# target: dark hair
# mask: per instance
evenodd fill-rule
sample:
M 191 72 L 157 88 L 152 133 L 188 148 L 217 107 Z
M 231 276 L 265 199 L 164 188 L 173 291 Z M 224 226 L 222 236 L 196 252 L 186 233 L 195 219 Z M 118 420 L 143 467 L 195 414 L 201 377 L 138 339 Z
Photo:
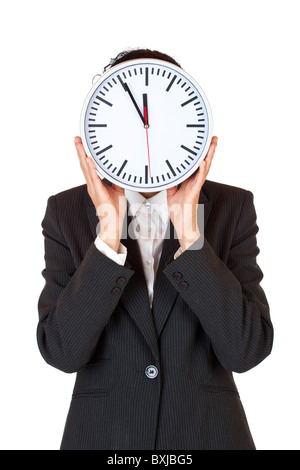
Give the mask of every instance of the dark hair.
M 179 63 L 169 55 L 165 54 L 155 50 L 143 49 L 134 49 L 121 52 L 114 58 L 112 58 L 109 64 L 104 68 L 104 73 L 108 69 L 118 64 L 129 60 L 147 58 L 157 59 L 166 61 L 178 66 L 181 67 Z

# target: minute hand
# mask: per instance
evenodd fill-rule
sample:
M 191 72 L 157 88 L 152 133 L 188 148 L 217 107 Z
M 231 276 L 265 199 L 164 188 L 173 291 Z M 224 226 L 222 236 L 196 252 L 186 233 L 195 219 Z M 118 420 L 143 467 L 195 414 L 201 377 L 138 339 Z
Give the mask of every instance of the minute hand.
M 118 78 L 123 87 L 123 88 L 129 95 L 140 117 L 143 123 L 143 125 L 145 125 L 145 121 L 143 115 L 140 110 L 131 91 L 128 86 L 127 83 L 124 83 L 119 75 L 118 74 Z

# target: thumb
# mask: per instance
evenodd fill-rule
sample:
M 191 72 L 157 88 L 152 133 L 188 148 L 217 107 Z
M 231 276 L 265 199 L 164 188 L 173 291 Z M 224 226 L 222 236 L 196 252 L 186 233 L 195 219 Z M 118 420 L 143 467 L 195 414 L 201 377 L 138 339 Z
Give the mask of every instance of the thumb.
M 177 186 L 174 186 L 174 187 L 167 189 L 167 198 L 169 198 L 173 197 L 176 193 L 178 191 Z

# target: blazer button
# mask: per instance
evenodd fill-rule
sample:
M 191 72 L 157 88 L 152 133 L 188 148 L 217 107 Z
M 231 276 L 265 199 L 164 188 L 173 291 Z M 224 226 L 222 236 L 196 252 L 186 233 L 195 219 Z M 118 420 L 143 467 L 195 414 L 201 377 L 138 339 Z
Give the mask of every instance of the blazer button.
M 179 283 L 179 287 L 185 290 L 187 290 L 189 288 L 189 284 L 187 282 L 183 281 Z
M 121 277 L 117 279 L 116 283 L 118 286 L 122 285 L 126 282 L 126 278 L 125 277 Z
M 183 279 L 181 278 L 183 277 L 182 273 L 178 272 L 174 272 L 176 273 L 173 273 L 173 278 L 177 280 Z
M 114 287 L 111 292 L 111 294 L 116 296 L 120 294 L 121 290 L 119 287 Z
M 153 365 L 149 365 L 145 370 L 145 373 L 148 378 L 153 379 L 157 377 L 158 373 L 158 369 L 157 367 Z

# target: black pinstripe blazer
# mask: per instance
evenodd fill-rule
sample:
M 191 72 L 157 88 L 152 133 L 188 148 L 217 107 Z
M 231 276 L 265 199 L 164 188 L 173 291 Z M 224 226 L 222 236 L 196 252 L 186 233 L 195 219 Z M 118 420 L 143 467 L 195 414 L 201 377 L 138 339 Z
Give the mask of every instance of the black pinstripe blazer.
M 172 258 L 179 245 L 175 237 L 165 241 L 154 289 L 153 310 L 149 308 L 148 294 L 136 241 L 128 237 L 121 242 L 129 248 L 125 266 L 119 266 L 99 252 L 94 245 L 98 220 L 85 185 L 64 192 L 50 198 L 43 223 L 46 268 L 43 272 L 46 283 L 39 300 L 38 344 L 42 355 L 49 364 L 68 373 L 77 372 L 76 381 L 60 449 L 81 449 L 136 450 L 255 449 L 232 373 L 246 371 L 260 363 L 272 350 L 273 332 L 267 300 L 261 287 L 262 273 L 256 262 L 258 251 L 256 241 L 257 225 L 252 193 L 241 189 L 206 181 L 200 195 L 200 203 L 204 204 L 205 220 L 204 244 L 201 249 L 184 252 L 177 260 Z M 158 376 L 149 379 L 144 371 L 150 364 L 158 368 Z

